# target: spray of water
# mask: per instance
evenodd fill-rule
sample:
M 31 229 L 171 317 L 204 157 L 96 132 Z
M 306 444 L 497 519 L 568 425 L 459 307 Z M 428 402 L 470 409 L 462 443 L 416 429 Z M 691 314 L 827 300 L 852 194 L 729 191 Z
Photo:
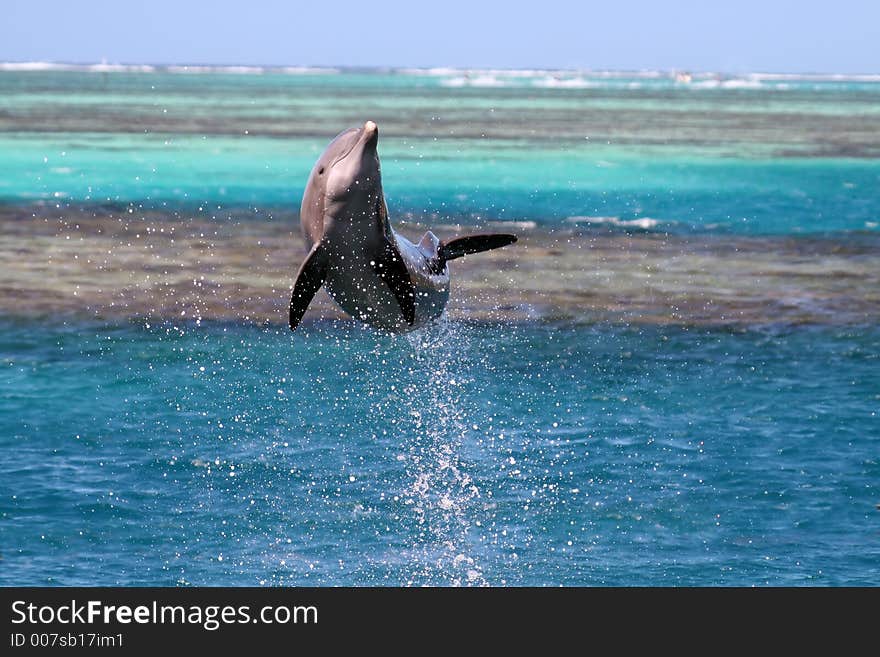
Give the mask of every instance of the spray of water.
M 482 569 L 474 555 L 474 523 L 480 491 L 461 456 L 461 447 L 470 435 L 469 414 L 474 413 L 469 400 L 477 383 L 472 374 L 474 367 L 470 336 L 467 328 L 444 319 L 408 336 L 409 350 L 405 381 L 402 386 L 401 433 L 403 440 L 398 457 L 406 472 L 405 486 L 399 496 L 406 510 L 406 521 L 414 525 L 408 535 L 415 537 L 408 551 L 404 582 L 409 585 L 487 585 Z

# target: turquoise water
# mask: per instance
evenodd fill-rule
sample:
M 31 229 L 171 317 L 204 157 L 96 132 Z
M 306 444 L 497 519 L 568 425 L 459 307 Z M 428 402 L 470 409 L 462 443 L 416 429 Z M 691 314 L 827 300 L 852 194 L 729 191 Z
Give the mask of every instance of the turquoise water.
M 578 217 L 614 217 L 622 221 L 650 217 L 667 232 L 720 231 L 748 234 L 876 230 L 880 216 L 876 190 L 880 184 L 879 160 L 742 159 L 713 156 L 690 157 L 586 146 L 556 148 L 506 143 L 503 150 L 493 144 L 445 143 L 440 147 L 428 140 L 383 140 L 382 152 L 387 199 L 397 216 L 445 220 L 470 224 L 486 220 L 534 221 L 551 227 Z M 0 195 L 9 202 L 44 200 L 66 203 L 109 203 L 191 210 L 198 206 L 220 211 L 242 206 L 295 209 L 301 201 L 301 187 L 325 141 L 306 139 L 138 136 L 113 145 L 97 135 L 53 136 L 51 148 L 43 135 L 1 136 Z
M 664 74 L 521 71 L 180 71 L 23 70 L 0 64 L 0 291 L 0 585 L 878 585 L 880 578 L 880 331 L 871 321 L 880 302 L 864 271 L 877 256 L 880 215 L 880 81 L 874 78 L 694 75 L 690 82 Z M 305 177 L 329 137 L 368 118 L 379 122 L 384 185 L 393 219 L 441 225 L 516 221 L 521 272 L 540 261 L 542 281 L 525 301 L 504 290 L 512 322 L 470 309 L 491 303 L 508 278 L 475 273 L 453 278 L 453 306 L 466 288 L 470 301 L 437 325 L 409 336 L 391 337 L 313 315 L 299 332 L 237 320 L 241 295 L 286 295 L 289 281 L 273 278 L 281 249 L 296 250 L 278 221 L 294 221 Z M 226 313 L 206 304 L 193 323 L 172 302 L 144 302 L 147 281 L 170 295 L 217 289 Z M 57 290 L 87 298 L 79 314 L 52 295 Z M 567 290 L 574 279 L 605 289 L 602 304 L 585 289 Z M 828 311 L 775 316 L 773 309 L 817 306 Z M 542 251 L 563 250 L 575 240 L 574 255 L 536 260 Z M 728 315 L 740 320 L 726 328 L 705 320 Z M 593 277 L 573 276 L 571 266 L 595 272 Z M 664 293 L 683 303 L 663 309 Z M 212 235 L 205 220 L 225 224 Z
M 6 321 L 0 330 L 3 391 L 0 419 L 5 475 L 0 482 L 2 584 L 491 584 L 495 585 L 876 584 L 880 575 L 880 460 L 878 456 L 880 333 L 876 328 L 728 332 L 651 328 L 447 324 L 406 340 L 327 323 L 293 339 L 287 332 L 225 325 L 165 327 L 85 325 L 65 328 L 22 326 Z
M 328 140 L 342 129 L 371 118 L 380 124 L 385 189 L 393 215 L 471 223 L 489 220 L 525 220 L 552 227 L 575 217 L 650 218 L 665 232 L 720 231 L 748 234 L 778 234 L 876 230 L 880 221 L 880 80 L 835 80 L 696 77 L 689 85 L 658 74 L 606 76 L 555 72 L 463 72 L 459 71 L 234 75 L 169 73 L 0 72 L 0 201 L 7 203 L 117 204 L 190 210 L 204 206 L 220 212 L 231 207 L 298 208 L 307 173 Z

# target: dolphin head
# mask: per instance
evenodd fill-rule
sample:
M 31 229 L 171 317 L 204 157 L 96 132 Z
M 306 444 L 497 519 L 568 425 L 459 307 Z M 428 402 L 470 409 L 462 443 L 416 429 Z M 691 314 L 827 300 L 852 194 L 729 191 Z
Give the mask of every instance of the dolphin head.
M 378 127 L 373 121 L 367 121 L 362 128 L 345 131 L 329 145 L 324 155 L 330 155 L 323 167 L 318 167 L 318 176 L 326 176 L 325 187 L 325 203 L 334 204 L 348 204 L 352 201 L 356 202 L 369 195 L 375 196 L 377 191 L 381 191 L 381 178 L 379 158 L 377 153 Z
M 384 202 L 382 193 L 380 163 L 377 152 L 378 126 L 372 121 L 368 121 L 360 128 L 351 128 L 341 133 L 329 144 L 316 163 L 308 181 L 302 207 L 303 230 L 313 243 L 320 240 L 323 230 L 323 222 L 327 216 L 337 220 L 356 221 L 372 217 L 377 207 Z

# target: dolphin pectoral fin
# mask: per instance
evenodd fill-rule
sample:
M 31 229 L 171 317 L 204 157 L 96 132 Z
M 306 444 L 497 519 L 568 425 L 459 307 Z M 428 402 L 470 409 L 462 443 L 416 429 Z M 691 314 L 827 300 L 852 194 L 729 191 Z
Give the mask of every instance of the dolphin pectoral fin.
M 299 269 L 290 300 L 289 315 L 289 325 L 291 330 L 295 330 L 305 313 L 307 308 L 315 294 L 323 284 L 327 276 L 328 268 L 328 261 L 326 250 L 319 241 L 312 249 Z
M 439 250 L 439 259 L 444 266 L 446 261 L 455 259 L 466 255 L 503 247 L 516 242 L 517 236 L 510 234 L 476 234 L 457 238 L 441 243 Z
M 373 263 L 373 269 L 386 283 L 392 292 L 400 307 L 403 317 L 408 325 L 412 326 L 415 321 L 415 289 L 403 259 L 397 248 L 391 242 L 387 242 L 379 260 Z

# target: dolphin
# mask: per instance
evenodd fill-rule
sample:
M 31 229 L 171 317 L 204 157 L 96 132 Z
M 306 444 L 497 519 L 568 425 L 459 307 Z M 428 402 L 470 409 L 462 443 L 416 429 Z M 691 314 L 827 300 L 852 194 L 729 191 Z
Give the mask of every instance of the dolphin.
M 289 322 L 291 330 L 296 329 L 314 295 L 323 285 L 338 305 L 351 316 L 377 329 L 393 333 L 403 333 L 427 324 L 441 315 L 448 300 L 450 283 L 448 261 L 467 255 L 512 244 L 518 239 L 511 234 L 484 234 L 464 236 L 443 243 L 429 230 L 416 245 L 392 229 L 383 192 L 379 157 L 377 153 L 378 127 L 373 121 L 367 121 L 362 127 L 345 130 L 330 143 L 314 165 L 306 185 L 301 207 L 301 226 L 309 251 L 297 274 L 290 301 Z

